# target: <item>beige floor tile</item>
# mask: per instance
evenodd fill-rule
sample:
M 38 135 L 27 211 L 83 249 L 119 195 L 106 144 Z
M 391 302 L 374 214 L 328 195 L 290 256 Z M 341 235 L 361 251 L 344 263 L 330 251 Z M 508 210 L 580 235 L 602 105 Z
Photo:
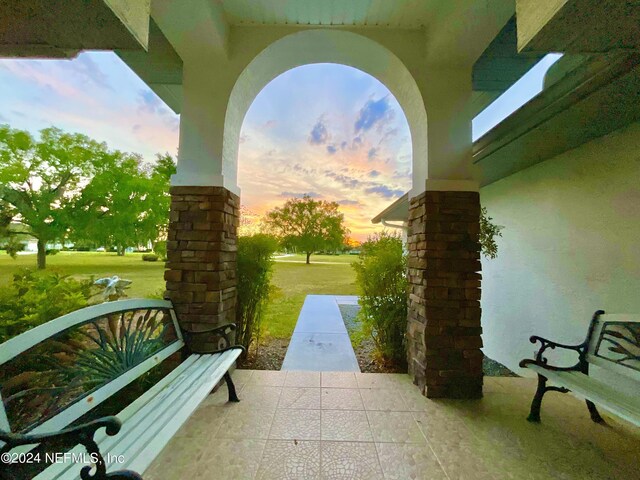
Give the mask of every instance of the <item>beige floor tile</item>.
M 358 389 L 328 388 L 322 388 L 321 395 L 321 405 L 322 409 L 343 410 L 363 410 L 364 408 L 360 394 Z
M 381 469 L 378 460 L 377 452 L 373 443 L 352 442 L 325 442 L 323 441 L 321 445 L 321 479 L 326 480 L 374 480 L 383 478 Z
M 377 443 L 376 446 L 378 453 L 380 463 L 385 479 L 392 480 L 447 480 L 446 475 L 440 466 L 437 459 L 431 449 L 428 445 L 416 444 Z
M 174 436 L 179 437 L 188 437 L 192 438 L 213 436 L 221 425 L 226 412 L 225 408 L 214 406 L 205 406 L 203 405 L 194 412 L 193 414 Z
M 209 443 L 204 451 L 202 461 L 198 463 L 191 477 L 195 480 L 242 479 L 253 479 L 256 473 L 266 444 L 266 440 L 244 439 L 218 439 Z
M 217 438 L 254 439 L 267 439 L 273 418 L 274 414 L 273 410 L 269 409 L 259 409 L 254 405 L 241 403 L 236 406 L 239 408 L 231 408 L 227 409 L 222 422 L 215 436 Z
M 269 435 L 269 439 L 296 440 L 320 440 L 320 418 L 321 420 L 320 410 L 298 410 L 280 409 L 276 411 Z
M 284 386 L 293 387 L 321 387 L 321 376 L 320 372 L 296 371 L 287 371 Z
M 396 380 L 394 374 L 372 373 L 357 373 L 355 374 L 358 385 L 358 388 L 395 388 L 398 384 L 398 380 Z
M 269 440 L 266 444 L 257 474 L 255 479 L 262 480 L 315 480 L 320 479 L 320 442 L 316 441 L 295 441 Z
M 281 394 L 278 408 L 293 409 L 321 409 L 321 388 L 314 388 L 292 387 L 290 388 L 284 387 Z
M 360 393 L 363 403 L 365 410 L 401 411 L 409 411 L 409 410 L 398 389 L 377 389 L 360 389 Z
M 228 402 L 228 391 L 226 385 L 222 385 L 216 392 L 209 394 L 207 398 L 202 402 L 201 407 L 208 406 L 216 406 L 220 407 L 227 406 Z M 237 390 L 238 397 L 242 396 L 240 395 L 241 390 Z
M 255 370 L 248 381 L 247 385 L 274 386 L 283 386 L 286 378 L 286 371 Z
M 397 412 L 367 411 L 367 415 L 372 433 L 376 442 L 413 443 L 426 443 L 426 440 L 417 423 L 414 419 L 411 412 Z
M 358 386 L 356 378 L 354 373 L 348 372 L 321 372 L 321 386 L 324 388 L 357 388 Z
M 373 437 L 369 425 L 368 419 L 365 411 L 325 410 L 323 410 L 321 417 L 321 436 L 322 440 L 338 441 L 362 441 L 369 442 L 373 441 Z
M 174 437 L 165 447 L 159 455 L 144 473 L 144 478 L 152 480 L 181 480 L 192 476 L 195 468 L 202 461 L 204 449 L 204 442 L 200 438 L 178 437 Z
M 239 405 L 251 405 L 256 408 L 274 410 L 277 408 L 282 390 L 282 387 L 277 387 L 256 385 L 248 384 L 238 395 L 240 399 Z M 227 405 L 229 406 L 233 406 L 233 402 Z
M 251 377 L 253 374 L 254 370 L 240 369 L 236 368 L 231 374 L 232 379 L 237 389 L 240 389 L 249 382 Z

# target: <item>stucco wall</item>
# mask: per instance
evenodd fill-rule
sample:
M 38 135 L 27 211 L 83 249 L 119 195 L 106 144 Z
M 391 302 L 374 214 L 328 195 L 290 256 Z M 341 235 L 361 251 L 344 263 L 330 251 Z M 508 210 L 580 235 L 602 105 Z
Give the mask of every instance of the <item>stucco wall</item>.
M 636 124 L 608 136 L 589 143 L 487 186 L 481 189 L 481 201 L 497 224 L 504 226 L 503 237 L 499 239 L 499 256 L 494 260 L 483 259 L 482 314 L 484 353 L 518 372 L 519 359 L 531 356 L 535 347 L 527 341 L 530 335 L 535 334 L 566 343 L 580 343 L 584 338 L 591 315 L 599 308 L 611 313 L 640 312 L 640 124 Z

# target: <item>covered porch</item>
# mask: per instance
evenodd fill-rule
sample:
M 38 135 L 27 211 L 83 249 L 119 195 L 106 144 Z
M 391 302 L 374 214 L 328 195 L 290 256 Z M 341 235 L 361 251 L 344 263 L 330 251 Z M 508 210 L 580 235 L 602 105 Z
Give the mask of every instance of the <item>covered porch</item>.
M 14 22 L 0 31 L 1 56 L 71 57 L 85 49 L 112 49 L 181 117 L 179 159 L 172 185 L 165 297 L 173 303 L 182 327 L 197 331 L 234 322 L 237 292 L 236 255 L 241 193 L 236 180 L 241 123 L 253 99 L 270 80 L 295 66 L 327 62 L 352 66 L 377 77 L 396 96 L 409 122 L 413 155 L 412 188 L 391 221 L 410 219 L 407 351 L 409 373 L 393 375 L 356 373 L 234 370 L 240 404 L 226 404 L 226 390 L 210 395 L 144 474 L 145 479 L 219 478 L 298 479 L 328 478 L 467 479 L 638 479 L 639 429 L 606 413 L 606 426 L 592 423 L 581 401 L 570 395 L 547 394 L 541 424 L 525 422 L 535 387 L 532 378 L 492 378 L 482 375 L 483 347 L 512 369 L 533 349 L 526 339 L 533 333 L 568 342 L 584 338 L 581 321 L 599 307 L 631 313 L 640 310 L 637 236 L 640 211 L 614 191 L 622 184 L 624 192 L 638 198 L 636 156 L 639 89 L 637 7 L 630 13 L 615 0 L 597 2 L 516 0 L 318 2 L 314 1 L 103 0 L 69 2 L 70 8 L 52 17 L 45 1 L 6 2 L 0 13 Z M 476 142 L 472 141 L 472 119 L 549 52 L 564 52 L 569 60 L 552 88 Z M 481 200 L 509 221 L 501 263 L 481 263 L 479 241 Z M 596 186 L 602 173 L 614 187 L 593 198 L 598 219 L 610 219 L 607 206 L 613 206 L 615 221 L 593 228 L 593 237 L 583 238 L 590 210 L 576 193 Z M 576 268 L 576 288 L 557 260 L 583 266 L 595 251 L 600 269 Z M 570 155 L 562 165 L 540 173 L 544 161 Z M 559 233 L 541 220 L 534 206 L 541 205 Z M 609 155 L 625 164 L 619 168 L 599 160 Z
M 606 417 L 607 425 L 596 425 L 591 422 L 582 402 L 571 395 L 550 394 L 546 397 L 543 424 L 532 424 L 525 421 L 535 384 L 532 379 L 509 377 L 485 377 L 484 397 L 480 400 L 427 399 L 418 392 L 408 375 L 340 372 L 300 372 L 235 370 L 234 376 L 241 400 L 240 404 L 226 404 L 226 392 L 223 388 L 207 400 L 165 449 L 146 473 L 145 479 L 155 480 L 232 478 L 237 479 L 419 479 L 423 480 L 486 479 L 548 480 L 553 479 L 638 479 L 637 459 L 640 452 L 640 436 L 637 430 L 611 416 Z

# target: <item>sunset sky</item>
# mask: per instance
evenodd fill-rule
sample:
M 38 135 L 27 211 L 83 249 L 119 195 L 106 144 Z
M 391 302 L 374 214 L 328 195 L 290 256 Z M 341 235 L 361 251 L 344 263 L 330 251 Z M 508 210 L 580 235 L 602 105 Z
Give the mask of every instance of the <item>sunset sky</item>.
M 256 98 L 243 124 L 239 154 L 239 185 L 242 191 L 242 204 L 250 211 L 260 214 L 291 197 L 307 194 L 315 198 L 339 202 L 353 237 L 362 240 L 376 229 L 369 220 L 411 187 L 411 142 L 407 122 L 396 100 L 384 86 L 371 76 L 353 68 L 331 64 L 315 64 L 288 71 L 271 82 Z M 179 119 L 114 53 L 90 52 L 81 54 L 75 60 L 0 60 L 0 122 L 33 132 L 52 125 L 68 131 L 80 132 L 107 143 L 111 148 L 140 153 L 149 162 L 158 152 L 177 155 Z M 474 120 L 474 138 L 540 91 L 543 74 L 558 57 L 548 56 L 497 102 Z

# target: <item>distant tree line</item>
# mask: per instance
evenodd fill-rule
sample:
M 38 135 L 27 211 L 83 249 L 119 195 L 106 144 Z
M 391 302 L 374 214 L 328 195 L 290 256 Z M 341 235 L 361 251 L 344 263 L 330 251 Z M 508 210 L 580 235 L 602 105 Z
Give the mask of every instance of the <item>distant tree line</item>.
M 47 128 L 40 131 L 37 138 L 26 131 L 11 128 L 7 125 L 0 125 L 0 237 L 10 240 L 13 235 L 26 234 L 37 239 L 37 263 L 39 270 L 46 267 L 46 245 L 55 242 L 93 245 L 116 250 L 119 255 L 124 255 L 125 249 L 157 242 L 166 238 L 170 204 L 169 187 L 170 177 L 175 171 L 175 162 L 169 154 L 158 155 L 154 164 L 144 163 L 140 155 L 109 149 L 107 145 L 81 134 L 64 132 L 57 128 Z M 15 224 L 21 225 L 16 234 Z

